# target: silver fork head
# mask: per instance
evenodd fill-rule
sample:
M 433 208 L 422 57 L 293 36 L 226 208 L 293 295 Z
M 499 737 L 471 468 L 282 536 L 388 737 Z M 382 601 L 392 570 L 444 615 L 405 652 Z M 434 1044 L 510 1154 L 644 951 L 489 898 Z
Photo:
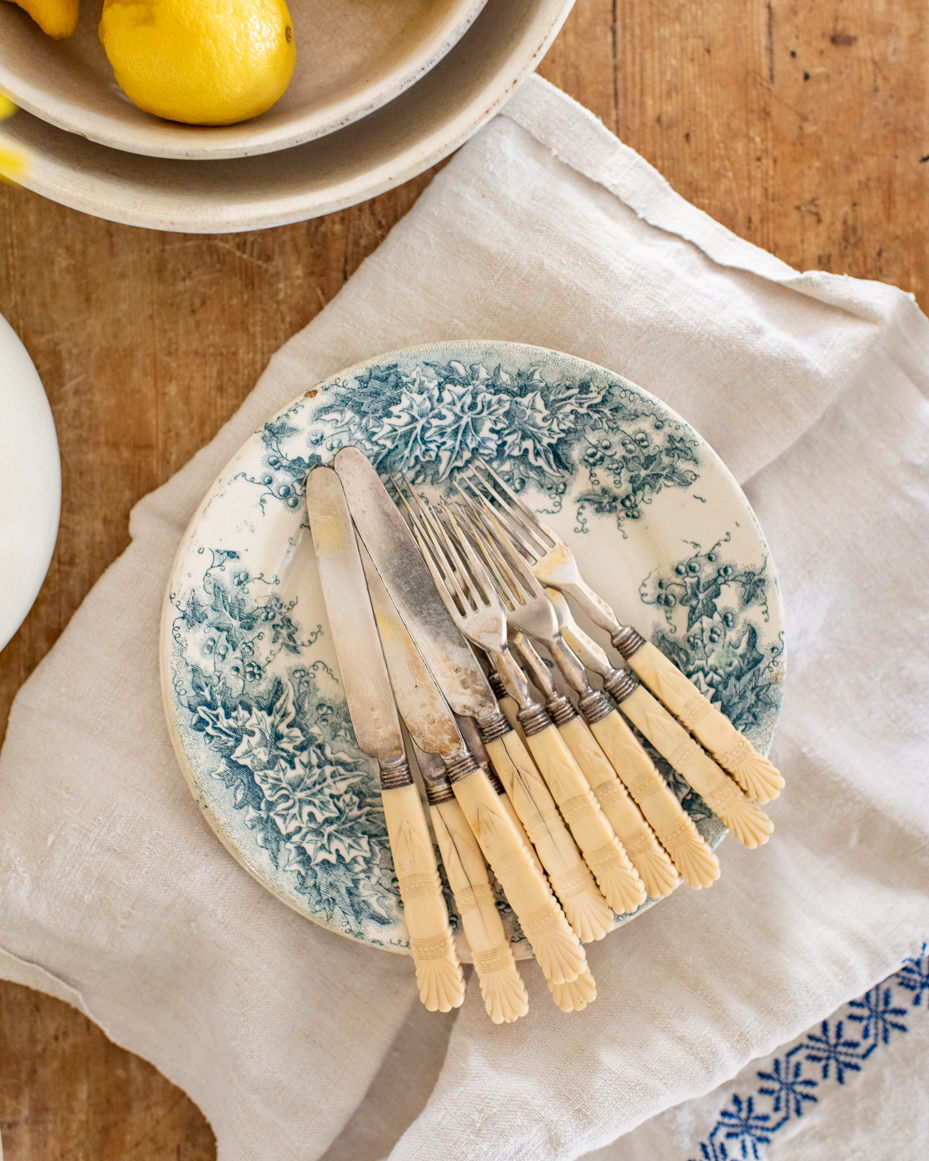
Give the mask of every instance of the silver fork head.
M 506 647 L 506 612 L 493 584 L 473 552 L 468 556 L 449 534 L 448 530 L 432 508 L 418 494 L 404 477 L 405 489 L 396 478 L 392 482 L 406 510 L 407 519 L 448 611 L 466 637 L 485 651 L 498 652 Z
M 528 682 L 508 651 L 506 609 L 484 567 L 452 515 L 425 502 L 404 476 L 405 492 L 396 479 L 392 482 L 406 509 L 408 520 L 441 596 L 450 614 L 464 635 L 490 658 L 509 691 L 522 708 L 532 704 Z
M 542 520 L 492 468 L 481 460 L 476 460 L 479 467 L 473 466 L 459 476 L 458 491 L 486 513 L 490 513 L 504 527 L 506 534 L 530 563 L 536 576 L 545 584 L 572 584 L 580 579 L 574 555 L 565 542 L 552 527 Z
M 506 609 L 507 622 L 514 630 L 549 643 L 554 641 L 559 632 L 555 613 L 542 587 L 525 561 L 509 540 L 506 531 L 491 510 L 472 504 L 460 503 L 458 508 L 466 533 L 481 555 L 486 571 Z
M 590 684 L 582 663 L 563 638 L 557 614 L 551 601 L 533 571 L 508 540 L 504 529 L 491 511 L 471 505 L 459 505 L 470 526 L 472 538 L 481 550 L 490 575 L 507 608 L 507 620 L 511 629 L 543 642 L 562 674 L 576 691 L 585 694 L 590 690 Z M 495 566 L 493 558 L 506 560 L 506 571 Z

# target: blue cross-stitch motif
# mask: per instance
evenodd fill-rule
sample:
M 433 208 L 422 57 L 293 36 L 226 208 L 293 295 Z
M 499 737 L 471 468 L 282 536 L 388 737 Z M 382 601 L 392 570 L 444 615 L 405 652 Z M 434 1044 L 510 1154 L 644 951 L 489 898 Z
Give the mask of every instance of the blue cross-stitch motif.
M 829 1021 L 823 1021 L 819 1035 L 811 1033 L 807 1035 L 805 1060 L 822 1065 L 822 1080 L 830 1079 L 830 1071 L 834 1065 L 835 1078 L 839 1084 L 844 1084 L 846 1071 L 860 1072 L 860 1061 L 868 1056 L 873 1049 L 873 1044 L 862 1053 L 862 1042 L 843 1036 L 844 1022 L 838 1020 L 833 1031 L 830 1027 Z
M 906 958 L 899 971 L 844 1007 L 831 1019 L 803 1035 L 783 1054 L 773 1060 L 766 1071 L 756 1073 L 761 1084 L 754 1095 L 733 1094 L 730 1106 L 721 1110 L 707 1138 L 699 1144 L 700 1161 L 763 1161 L 774 1133 L 821 1101 L 830 1084 L 844 1085 L 880 1047 L 889 1043 L 893 1033 L 908 1033 L 907 1018 L 929 991 L 929 944 L 923 943 L 918 955 Z M 814 1075 L 805 1075 L 811 1065 Z
M 768 1082 L 767 1086 L 760 1089 L 760 1095 L 773 1097 L 773 1113 L 778 1114 L 783 1112 L 784 1120 L 792 1114 L 798 1117 L 803 1114 L 804 1102 L 817 1102 L 817 1097 L 808 1090 L 817 1088 L 817 1081 L 802 1076 L 804 1060 L 795 1058 L 802 1048 L 802 1044 L 790 1050 L 783 1059 L 775 1059 L 770 1072 L 758 1072 L 759 1078 Z
M 855 1010 L 849 1013 L 849 1020 L 862 1023 L 862 1039 L 866 1041 L 872 1039 L 876 1045 L 879 1039 L 884 1044 L 889 1042 L 890 1035 L 893 1030 L 907 1032 L 906 1026 L 899 1021 L 907 1015 L 905 1008 L 894 1006 L 891 987 L 879 986 L 868 991 L 862 998 L 850 1002 L 850 1008 Z
M 754 1112 L 754 1098 L 750 1097 L 744 1101 L 737 1095 L 733 1095 L 733 1109 L 720 1112 L 720 1119 L 724 1126 L 723 1134 L 726 1140 L 735 1141 L 741 1148 L 741 1157 L 759 1159 L 758 1145 L 770 1143 L 770 1115 Z
M 918 955 L 914 957 L 908 957 L 896 978 L 901 987 L 913 993 L 912 1003 L 914 1007 L 920 1005 L 924 994 L 929 992 L 929 946 L 924 942 Z

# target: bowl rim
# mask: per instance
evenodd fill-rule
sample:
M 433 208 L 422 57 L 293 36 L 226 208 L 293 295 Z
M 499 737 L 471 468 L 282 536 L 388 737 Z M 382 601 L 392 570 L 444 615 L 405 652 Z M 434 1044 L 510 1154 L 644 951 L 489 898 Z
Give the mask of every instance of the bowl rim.
M 315 111 L 276 125 L 263 127 L 259 117 L 230 126 L 186 126 L 146 114 L 149 122 L 125 123 L 112 113 L 93 111 L 76 102 L 49 92 L 31 78 L 15 73 L 4 63 L 0 44 L 0 89 L 22 109 L 56 127 L 112 149 L 144 156 L 196 160 L 218 160 L 261 155 L 294 147 L 337 131 L 366 116 L 399 96 L 433 68 L 462 39 L 488 0 L 451 0 L 453 7 L 447 20 L 440 23 L 407 59 L 403 67 L 370 84 L 349 98 L 336 100 Z
M 497 113 L 540 62 L 565 21 L 576 0 L 534 0 L 519 33 L 508 43 L 505 56 L 492 75 L 447 116 L 440 112 L 418 137 L 347 180 L 264 198 L 245 197 L 205 208 L 176 194 L 171 198 L 120 173 L 120 166 L 133 156 L 91 144 L 65 133 L 59 142 L 72 150 L 87 149 L 100 151 L 96 172 L 89 173 L 37 149 L 29 126 L 41 136 L 62 132 L 22 113 L 0 125 L 0 139 L 32 152 L 30 171 L 19 181 L 25 187 L 64 205 L 116 223 L 175 232 L 209 234 L 242 232 L 296 223 L 353 206 L 406 182 L 451 154 Z M 480 18 L 439 67 L 452 66 L 463 55 L 482 22 L 510 0 L 488 0 Z M 148 165 L 188 165 L 175 160 L 139 158 Z M 416 101 L 418 85 L 398 97 L 399 102 Z M 332 146 L 338 145 L 338 133 L 326 139 Z M 17 120 L 27 133 L 16 132 Z M 209 166 L 235 163 L 208 162 Z M 374 115 L 384 117 L 386 108 Z M 314 148 L 312 143 L 297 148 Z

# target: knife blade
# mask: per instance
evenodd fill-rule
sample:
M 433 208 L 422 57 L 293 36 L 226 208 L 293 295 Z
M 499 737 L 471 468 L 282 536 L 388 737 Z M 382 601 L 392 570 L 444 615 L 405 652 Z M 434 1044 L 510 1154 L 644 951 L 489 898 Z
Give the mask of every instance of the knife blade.
M 396 707 L 349 511 L 339 478 L 331 468 L 319 467 L 308 474 L 306 489 L 307 510 L 332 637 L 352 725 L 359 748 L 377 759 L 380 772 L 383 808 L 422 1001 L 429 1010 L 449 1011 L 463 1003 L 464 979 L 455 949 L 425 814 L 407 760 Z
M 499 712 L 491 688 L 470 646 L 450 616 L 414 539 L 407 525 L 370 462 L 357 447 L 344 447 L 335 456 L 334 467 L 342 482 L 355 525 L 403 621 L 454 712 L 464 717 L 475 717 L 480 723 Z

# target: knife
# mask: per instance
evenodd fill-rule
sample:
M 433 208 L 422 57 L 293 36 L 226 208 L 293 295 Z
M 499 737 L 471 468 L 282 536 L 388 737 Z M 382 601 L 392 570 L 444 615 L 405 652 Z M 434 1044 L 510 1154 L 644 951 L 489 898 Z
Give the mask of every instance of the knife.
M 444 763 L 439 756 L 421 751 L 414 742 L 413 751 L 424 780 L 433 828 L 447 876 L 471 951 L 487 1013 L 495 1024 L 511 1023 L 528 1012 L 528 997 L 498 910 L 482 853 L 446 775 Z
M 472 650 L 449 615 L 413 536 L 371 464 L 357 448 L 345 447 L 336 454 L 334 466 L 341 479 L 357 530 L 400 616 L 447 703 L 458 716 L 475 718 L 493 765 L 517 811 L 561 899 L 573 910 L 581 938 L 601 938 L 609 927 L 593 909 L 604 902 L 559 815 L 552 797 L 524 744 L 499 709 L 490 686 Z M 525 923 L 522 927 L 538 952 Z M 510 903 L 519 915 L 519 909 L 510 896 Z
M 339 476 L 329 468 L 318 467 L 308 474 L 306 489 L 307 510 L 332 637 L 353 729 L 360 749 L 378 760 L 384 813 L 422 1001 L 429 1010 L 447 1011 L 462 1005 L 465 983 L 455 949 L 425 814 L 406 756 L 397 711 L 368 593 L 355 535 Z
M 528 998 L 493 895 L 484 858 L 447 777 L 445 763 L 439 755 L 422 750 L 414 739 L 413 749 L 426 789 L 434 832 L 472 954 L 486 1009 L 494 1023 L 511 1023 L 528 1012 Z M 428 697 L 441 697 L 365 550 L 361 551 L 371 601 L 402 717 L 412 716 L 409 698 L 422 702 L 424 688 Z

